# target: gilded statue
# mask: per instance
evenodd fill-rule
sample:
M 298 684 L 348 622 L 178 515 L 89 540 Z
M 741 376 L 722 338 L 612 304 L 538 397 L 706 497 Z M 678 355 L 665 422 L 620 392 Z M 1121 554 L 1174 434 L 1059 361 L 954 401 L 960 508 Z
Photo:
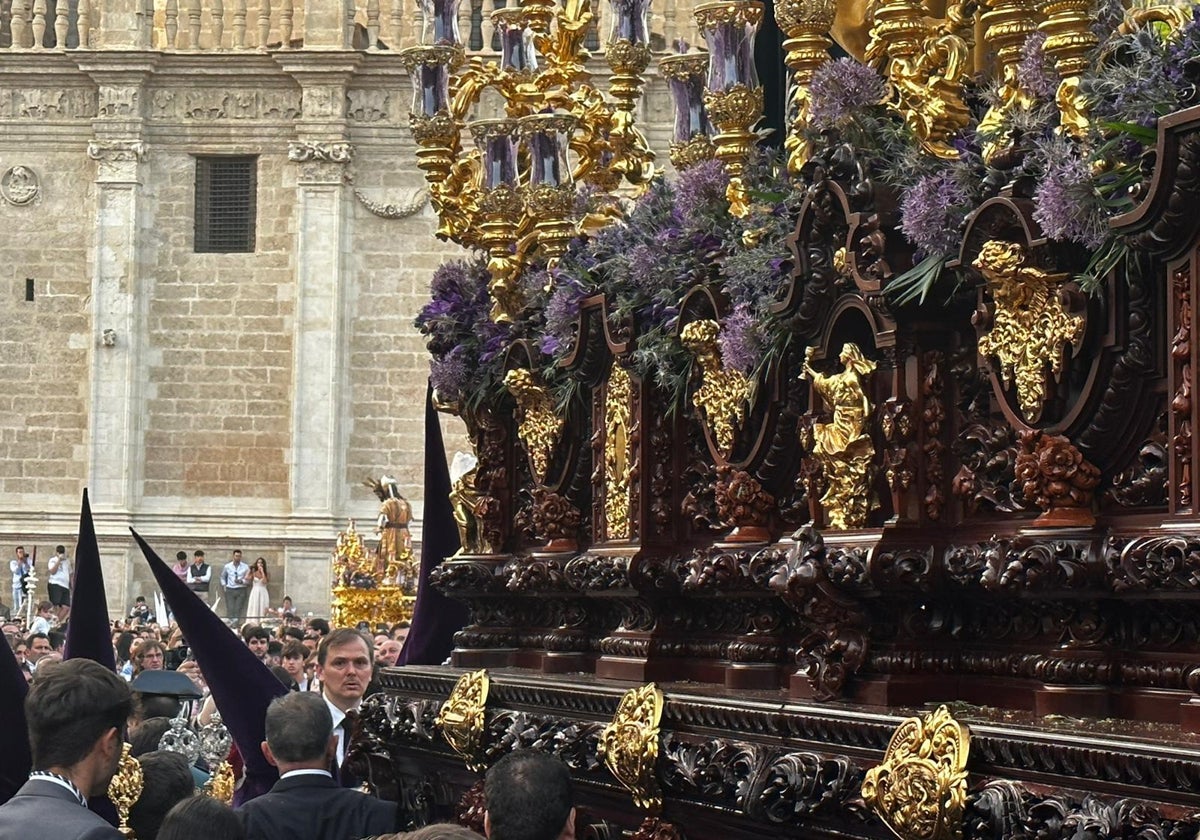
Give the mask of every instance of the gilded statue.
M 811 360 L 817 348 L 811 346 L 806 353 L 804 369 L 814 388 L 832 411 L 832 422 L 812 424 L 813 454 L 822 467 L 827 487 L 820 501 L 827 515 L 829 528 L 836 530 L 863 527 L 873 506 L 872 489 L 874 445 L 870 435 L 869 422 L 872 407 L 867 395 L 869 377 L 875 369 L 875 363 L 864 356 L 856 344 L 843 344 L 840 356 L 844 371 L 826 376 L 811 368 Z
M 411 506 L 401 494 L 395 478 L 386 475 L 377 480 L 363 482 L 373 489 L 381 503 L 376 522 L 376 534 L 378 538 L 373 572 L 378 583 L 396 584 L 405 589 L 414 576 L 415 571 L 413 560 L 411 536 L 408 527 L 412 517 Z
M 721 451 L 727 453 L 732 449 L 737 432 L 744 421 L 751 392 L 751 381 L 739 371 L 726 369 L 722 363 L 718 342 L 719 324 L 713 320 L 701 320 L 688 323 L 680 333 L 681 342 L 694 356 L 700 368 L 702 383 L 692 397 L 693 405 L 702 413 Z
M 355 520 L 349 519 L 347 530 L 338 534 L 334 556 L 334 586 L 349 586 L 356 577 L 373 572 L 374 560 L 368 556 L 361 535 L 357 532 Z
M 971 113 L 963 98 L 963 85 L 973 70 L 971 59 L 975 5 L 973 0 L 948 3 L 945 18 L 937 22 L 926 18 L 924 4 L 915 0 L 873 0 L 869 8 L 875 22 L 866 51 L 867 63 L 883 64 L 895 92 L 894 106 L 930 153 L 943 158 L 958 157 L 951 140 L 971 122 Z
M 1062 373 L 1065 344 L 1076 344 L 1082 339 L 1086 324 L 1083 316 L 1068 314 L 1060 299 L 1058 286 L 1067 275 L 1050 273 L 1026 264 L 1025 249 L 1019 244 L 989 239 L 972 264 L 986 278 L 996 312 L 991 330 L 979 339 L 979 353 L 983 356 L 995 356 L 1000 362 L 1000 375 L 1006 389 L 1016 385 L 1018 404 L 1027 421 L 1035 422 L 1040 418 L 1048 389 L 1046 370 L 1048 365 L 1056 380 Z
M 519 419 L 518 435 L 525 447 L 530 459 L 535 481 L 540 483 L 546 480 L 552 456 L 563 426 L 563 421 L 556 411 L 553 399 L 548 389 L 535 381 L 532 373 L 525 369 L 512 369 L 506 374 L 504 384 L 517 402 Z
M 632 535 L 630 497 L 632 464 L 630 458 L 629 443 L 633 421 L 630 405 L 632 385 L 629 375 L 620 365 L 614 363 L 611 368 L 605 392 L 604 465 L 605 494 L 604 499 L 605 532 L 607 539 L 627 539 Z
M 479 496 L 476 486 L 478 460 L 473 454 L 458 452 L 453 459 L 450 470 L 452 487 L 449 497 L 453 514 L 459 535 L 460 548 L 456 555 L 467 555 L 485 553 L 491 553 L 483 541 L 479 521 L 475 511 Z

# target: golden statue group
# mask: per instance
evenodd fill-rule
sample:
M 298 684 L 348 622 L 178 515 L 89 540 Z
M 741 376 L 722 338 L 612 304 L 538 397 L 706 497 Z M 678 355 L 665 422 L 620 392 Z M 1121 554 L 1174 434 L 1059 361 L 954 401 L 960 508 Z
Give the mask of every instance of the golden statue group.
M 389 475 L 366 482 L 381 500 L 376 523 L 377 543 L 374 552 L 367 549 L 353 519 L 349 523 L 347 530 L 339 533 L 333 559 L 333 590 L 332 617 L 335 626 L 353 626 L 364 621 L 372 625 L 411 619 L 417 590 L 417 567 L 408 526 L 412 516 L 410 504 L 399 491 L 398 482 Z

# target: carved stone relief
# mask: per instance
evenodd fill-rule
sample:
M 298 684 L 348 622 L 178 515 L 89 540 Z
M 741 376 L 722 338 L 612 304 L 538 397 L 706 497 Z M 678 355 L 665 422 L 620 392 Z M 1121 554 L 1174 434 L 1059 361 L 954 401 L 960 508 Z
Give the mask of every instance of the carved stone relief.
M 0 198 L 11 205 L 22 206 L 32 204 L 39 198 L 41 190 L 39 178 L 35 171 L 29 167 L 22 165 L 17 165 L 7 169 L 0 178 Z

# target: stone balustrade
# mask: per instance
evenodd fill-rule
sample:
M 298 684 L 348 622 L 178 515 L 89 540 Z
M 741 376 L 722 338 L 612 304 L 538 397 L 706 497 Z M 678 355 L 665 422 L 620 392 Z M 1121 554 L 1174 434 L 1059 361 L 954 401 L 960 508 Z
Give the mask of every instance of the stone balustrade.
M 419 0 L 163 0 L 0 0 L 0 52 L 134 48 L 164 51 L 240 51 L 314 48 L 377 51 L 396 50 L 419 43 L 421 24 Z M 662 51 L 680 37 L 695 44 L 698 40 L 688 4 L 660 1 L 650 17 L 654 48 Z M 498 47 L 490 12 L 505 5 L 504 0 L 476 0 L 462 3 L 460 24 L 463 37 L 471 51 L 492 52 Z M 596 3 L 593 9 L 595 20 L 586 45 L 591 50 L 599 50 L 607 36 L 608 3 Z

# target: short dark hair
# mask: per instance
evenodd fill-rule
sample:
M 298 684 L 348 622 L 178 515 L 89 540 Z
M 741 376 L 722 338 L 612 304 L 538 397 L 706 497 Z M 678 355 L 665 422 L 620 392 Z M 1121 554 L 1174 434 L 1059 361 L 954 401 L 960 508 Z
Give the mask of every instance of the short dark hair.
M 49 643 L 49 638 L 46 633 L 36 632 L 28 635 L 25 640 L 26 647 L 32 648 L 34 639 L 45 638 Z
M 485 775 L 484 795 L 490 828 L 489 840 L 556 840 L 570 816 L 573 803 L 572 777 L 564 763 L 549 754 L 530 749 L 513 751 L 500 759 Z
M 136 758 L 158 750 L 161 738 L 170 728 L 171 718 L 164 716 L 146 716 L 143 709 L 143 722 L 129 734 L 128 739 L 131 755 Z
M 302 660 L 307 660 L 309 653 L 308 649 L 299 641 L 293 639 L 284 644 L 281 653 L 281 658 L 299 658 Z
M 332 717 L 327 704 L 320 694 L 306 692 L 293 692 L 273 700 L 267 710 L 265 724 L 267 743 L 276 759 L 288 762 L 304 762 L 322 758 L 326 752 L 333 729 Z
M 178 551 L 176 555 L 176 560 L 187 560 L 187 555 L 185 551 Z
M 206 553 L 202 550 L 195 550 L 193 554 L 194 557 L 204 558 Z
M 66 640 L 66 634 L 57 630 L 51 630 L 46 634 L 53 650 L 61 650 L 65 644 Z
M 310 618 L 307 623 L 307 627 L 323 635 L 328 635 L 330 632 L 330 625 L 324 618 Z
M 193 796 L 195 792 L 195 783 L 187 760 L 182 754 L 166 751 L 153 751 L 140 756 L 138 760 L 142 768 L 144 781 L 140 796 L 129 812 L 128 821 L 136 837 L 151 840 L 156 837 L 167 814 L 176 804 Z
M 362 642 L 366 649 L 369 659 L 373 664 L 373 647 L 370 641 L 354 628 L 338 628 L 324 637 L 319 644 L 317 652 L 317 663 L 324 667 L 329 649 L 333 647 L 340 647 L 357 641 Z
M 89 755 L 99 740 L 111 729 L 122 732 L 134 706 L 129 686 L 112 671 L 89 659 L 74 659 L 40 668 L 26 698 L 25 709 L 34 769 L 46 769 L 50 767 L 71 767 Z
M 65 553 L 66 550 L 64 545 L 57 545 L 55 549 L 56 553 Z
M 138 696 L 138 703 L 143 720 L 148 720 L 154 718 L 164 718 L 168 720 L 178 715 L 183 707 L 183 702 L 181 698 L 168 695 L 146 694 L 135 692 Z
M 223 840 L 245 840 L 246 835 L 242 821 L 229 806 L 217 799 L 209 796 L 193 796 L 177 804 L 169 811 L 160 828 L 157 840 L 209 840 L 214 837 L 219 837 Z
M 303 631 L 295 627 L 282 627 L 279 634 L 281 640 L 291 639 L 298 642 L 302 642 L 304 639 L 304 635 Z
M 243 627 L 241 634 L 244 642 L 248 644 L 251 639 L 263 639 L 270 640 L 270 631 L 260 625 L 255 624 Z

